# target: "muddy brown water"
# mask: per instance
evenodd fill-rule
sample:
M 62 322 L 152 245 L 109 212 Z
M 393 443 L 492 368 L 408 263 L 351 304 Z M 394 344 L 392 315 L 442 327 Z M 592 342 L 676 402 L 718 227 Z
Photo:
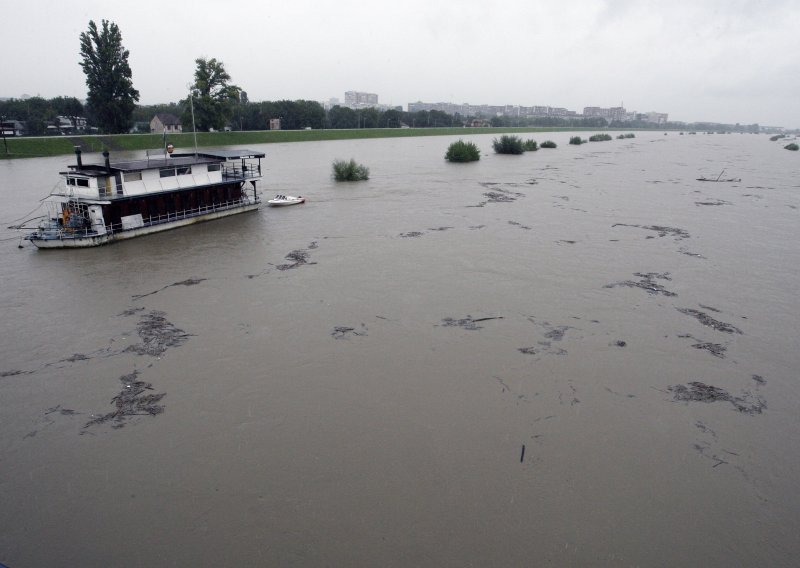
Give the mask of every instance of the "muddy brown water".
M 0 349 L 0 562 L 14 568 L 37 566 L 671 566 L 795 566 L 800 549 L 800 400 L 798 334 L 800 307 L 800 161 L 765 136 L 658 133 L 569 147 L 570 132 L 532 136 L 557 141 L 559 148 L 516 156 L 493 155 L 490 136 L 469 136 L 483 151 L 479 163 L 454 165 L 442 160 L 451 138 L 418 138 L 268 145 L 263 192 L 307 196 L 305 206 L 270 209 L 90 250 L 43 251 L 22 247 L 6 227 L 36 208 L 72 157 L 0 162 L 0 304 L 2 311 Z M 368 182 L 337 184 L 330 179 L 330 162 L 351 157 L 371 168 Z M 696 180 L 724 170 L 742 182 L 704 183 Z

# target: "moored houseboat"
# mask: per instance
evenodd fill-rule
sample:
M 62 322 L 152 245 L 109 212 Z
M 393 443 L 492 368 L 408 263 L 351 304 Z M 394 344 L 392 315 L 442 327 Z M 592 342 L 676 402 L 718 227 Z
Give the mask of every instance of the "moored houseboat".
M 262 152 L 232 149 L 216 150 L 205 149 L 190 153 L 166 153 L 144 159 L 112 162 L 108 152 L 103 152 L 104 164 L 83 164 L 80 149 L 76 148 L 77 163 L 61 174 L 61 184 L 47 197 L 48 214 L 35 230 L 24 237 L 39 248 L 70 248 L 95 246 L 258 209 L 261 202 L 256 183 L 262 177 L 261 164 Z

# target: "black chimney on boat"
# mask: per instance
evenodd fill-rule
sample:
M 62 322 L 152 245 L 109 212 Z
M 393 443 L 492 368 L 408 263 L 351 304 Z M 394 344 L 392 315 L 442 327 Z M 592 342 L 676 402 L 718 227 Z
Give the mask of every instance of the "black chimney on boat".
M 77 168 L 78 170 L 82 169 L 81 149 L 79 146 L 75 146 L 74 148 L 77 160 Z
M 105 160 L 105 166 L 108 173 L 111 174 L 111 170 L 109 154 L 108 150 L 104 150 L 102 154 L 104 156 Z

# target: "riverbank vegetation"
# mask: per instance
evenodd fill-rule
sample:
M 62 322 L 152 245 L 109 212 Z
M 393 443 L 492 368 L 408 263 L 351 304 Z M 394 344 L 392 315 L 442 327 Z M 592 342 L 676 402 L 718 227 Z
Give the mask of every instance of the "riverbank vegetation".
M 538 149 L 538 145 L 536 141 L 532 139 L 528 139 L 523 142 L 523 150 L 527 152 L 530 151 L 537 151 Z
M 342 160 L 335 160 L 332 165 L 333 171 L 333 176 L 336 181 L 361 181 L 369 179 L 369 168 L 357 163 L 354 159 L 348 161 Z
M 480 151 L 476 144 L 472 142 L 464 142 L 463 140 L 459 140 L 449 145 L 445 158 L 446 160 L 452 162 L 460 162 L 458 163 L 477 161 L 480 159 Z
M 512 135 L 502 135 L 499 139 L 495 138 L 492 145 L 496 154 L 507 154 L 518 155 L 524 153 L 523 142 L 518 136 Z

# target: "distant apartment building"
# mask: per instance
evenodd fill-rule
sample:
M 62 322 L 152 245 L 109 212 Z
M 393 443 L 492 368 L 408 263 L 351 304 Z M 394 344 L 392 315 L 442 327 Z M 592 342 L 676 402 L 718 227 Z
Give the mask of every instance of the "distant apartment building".
M 668 113 L 648 112 L 640 115 L 644 121 L 651 123 L 658 124 L 664 124 L 668 122 Z
M 608 122 L 617 121 L 624 121 L 628 119 L 629 114 L 624 107 L 620 106 L 621 107 L 612 107 L 608 108 L 596 107 L 585 107 L 583 111 L 583 116 L 586 118 L 594 118 L 598 117 L 606 119 Z
M 468 103 L 459 104 L 442 102 L 434 103 L 417 102 L 408 103 L 408 112 L 430 111 L 434 110 L 453 115 L 457 115 L 482 118 L 487 118 L 503 116 L 518 117 L 564 117 L 577 116 L 576 111 L 570 111 L 565 108 L 542 106 L 498 105 L 472 105 Z
M 378 95 L 374 93 L 361 92 L 357 91 L 347 91 L 345 94 L 345 101 L 344 106 L 353 109 L 376 107 L 378 106 Z

